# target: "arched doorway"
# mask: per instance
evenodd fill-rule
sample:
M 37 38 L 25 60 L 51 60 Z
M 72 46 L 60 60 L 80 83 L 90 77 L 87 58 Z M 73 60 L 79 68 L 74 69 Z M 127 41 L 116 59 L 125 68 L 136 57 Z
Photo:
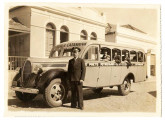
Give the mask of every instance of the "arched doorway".
M 49 54 L 51 50 L 55 44 L 55 27 L 52 23 L 48 23 L 46 26 L 46 56 L 49 56 Z
M 69 31 L 67 27 L 66 26 L 62 26 L 60 30 L 60 43 L 65 42 L 69 40 Z

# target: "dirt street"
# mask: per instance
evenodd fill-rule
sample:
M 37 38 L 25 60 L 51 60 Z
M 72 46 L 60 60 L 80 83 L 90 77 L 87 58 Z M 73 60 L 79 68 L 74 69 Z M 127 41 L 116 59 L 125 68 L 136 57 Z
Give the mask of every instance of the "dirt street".
M 42 95 L 38 95 L 34 100 L 28 103 L 24 103 L 17 99 L 14 92 L 10 90 L 9 89 L 8 109 L 10 111 L 43 111 L 64 112 L 62 111 L 69 112 L 67 111 L 77 112 L 75 111 L 81 112 L 155 112 L 156 110 L 156 80 L 148 80 L 148 81 L 137 83 L 133 83 L 132 86 L 130 94 L 126 96 L 122 96 L 118 94 L 117 87 L 111 88 L 104 88 L 102 92 L 99 94 L 94 94 L 92 90 L 88 89 L 84 89 L 84 110 L 82 111 L 82 110 L 70 108 L 70 104 L 69 102 L 60 107 L 54 108 L 49 108 L 46 106 L 44 101 Z

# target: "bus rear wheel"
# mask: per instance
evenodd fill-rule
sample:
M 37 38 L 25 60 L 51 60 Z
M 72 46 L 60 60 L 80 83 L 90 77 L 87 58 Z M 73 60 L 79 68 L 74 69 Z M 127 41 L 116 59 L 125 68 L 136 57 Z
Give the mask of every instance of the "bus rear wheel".
M 126 78 L 123 83 L 122 85 L 118 86 L 118 90 L 120 94 L 124 96 L 130 93 L 131 87 L 131 83 L 129 79 L 127 78 Z
M 99 88 L 92 89 L 94 93 L 98 94 L 101 93 L 102 89 L 103 91 L 103 87 Z

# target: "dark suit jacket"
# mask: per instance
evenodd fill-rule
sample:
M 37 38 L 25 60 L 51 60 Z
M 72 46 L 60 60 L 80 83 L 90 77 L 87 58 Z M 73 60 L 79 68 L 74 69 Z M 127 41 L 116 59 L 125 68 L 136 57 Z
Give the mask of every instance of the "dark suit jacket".
M 115 62 L 119 64 L 121 61 L 120 56 L 118 55 L 116 56 L 114 56 L 114 58 Z
M 86 69 L 85 64 L 83 59 L 79 58 L 78 57 L 75 62 L 74 58 L 70 60 L 69 59 L 68 70 L 68 79 L 71 81 L 77 81 L 84 80 L 85 76 Z

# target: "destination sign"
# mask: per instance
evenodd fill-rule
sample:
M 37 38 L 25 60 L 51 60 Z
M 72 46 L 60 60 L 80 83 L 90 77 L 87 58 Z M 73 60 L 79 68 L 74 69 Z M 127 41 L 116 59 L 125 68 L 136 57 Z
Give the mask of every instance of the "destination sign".
M 86 46 L 86 43 L 67 43 L 69 44 L 64 44 L 61 46 L 66 47 L 75 47 L 82 46 Z

